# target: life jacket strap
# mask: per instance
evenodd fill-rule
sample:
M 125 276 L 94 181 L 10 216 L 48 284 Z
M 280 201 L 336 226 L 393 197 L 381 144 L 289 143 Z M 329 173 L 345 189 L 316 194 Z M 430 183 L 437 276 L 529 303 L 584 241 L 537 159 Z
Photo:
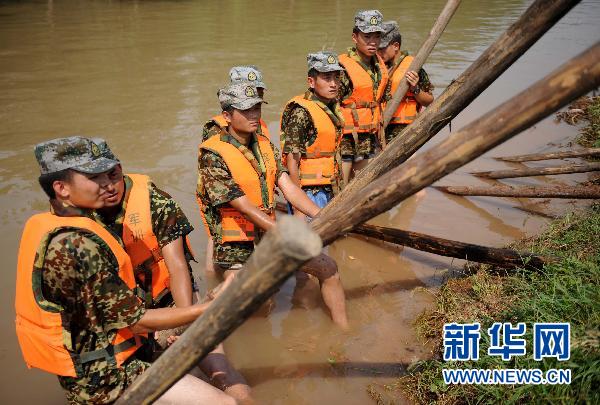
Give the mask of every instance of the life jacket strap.
M 83 364 L 101 359 L 109 360 L 114 359 L 115 355 L 119 353 L 127 350 L 139 343 L 143 337 L 139 336 L 135 336 L 131 338 L 120 343 L 116 345 L 110 345 L 105 348 L 87 352 L 83 352 L 78 355 L 79 360 L 81 364 Z

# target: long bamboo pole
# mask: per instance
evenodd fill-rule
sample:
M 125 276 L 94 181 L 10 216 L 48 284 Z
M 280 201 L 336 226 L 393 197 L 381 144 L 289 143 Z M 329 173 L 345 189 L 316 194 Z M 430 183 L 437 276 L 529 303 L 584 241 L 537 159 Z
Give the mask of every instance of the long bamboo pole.
M 521 186 L 517 187 L 507 186 L 477 187 L 473 186 L 433 186 L 438 190 L 452 194 L 463 196 L 482 196 L 503 197 L 526 198 L 554 198 L 577 199 L 600 199 L 600 186 L 555 186 L 551 187 L 537 186 Z
M 448 0 L 440 15 L 439 15 L 428 36 L 421 46 L 410 65 L 407 71 L 418 71 L 423 65 L 441 36 L 452 17 L 460 4 L 460 0 Z M 401 101 L 405 96 L 409 88 L 406 78 L 402 79 L 393 95 L 391 100 L 388 102 L 384 112 L 384 129 L 388 125 L 394 113 L 397 109 Z
M 494 265 L 505 268 L 521 267 L 535 270 L 542 269 L 544 264 L 556 261 L 551 257 L 543 256 L 528 252 L 521 252 L 511 249 L 490 247 L 446 239 L 420 233 L 385 227 L 364 224 L 355 228 L 352 232 L 361 235 L 404 246 L 439 255 Z
M 319 234 L 326 245 L 371 218 L 391 208 L 400 201 L 424 188 L 534 124 L 574 99 L 597 87 L 600 82 L 600 44 L 596 44 L 583 53 L 564 64 L 560 68 L 496 108 L 460 130 L 434 147 L 384 174 L 357 193 L 352 200 L 345 200 L 325 211 L 313 221 L 313 227 Z
M 598 163 L 574 164 L 557 167 L 525 168 L 520 169 L 502 170 L 492 171 L 472 172 L 473 175 L 484 178 L 497 179 L 521 177 L 525 177 L 562 174 L 581 173 L 596 171 L 600 170 L 600 162 Z
M 325 207 L 323 214 L 333 209 L 339 204 L 357 198 L 363 189 L 384 173 L 404 162 L 424 144 L 436 134 L 453 118 L 467 106 L 524 53 L 546 32 L 581 0 L 536 0 L 522 15 L 516 22 L 512 25 L 464 72 L 424 111 L 418 115 L 415 121 L 402 132 L 401 136 L 389 143 L 385 149 L 368 164 L 348 186 Z
M 521 155 L 502 157 L 495 157 L 494 159 L 502 161 L 513 162 L 519 162 L 534 161 L 569 158 L 580 157 L 596 156 L 600 155 L 600 148 L 584 148 L 586 149 L 564 151 L 560 151 L 552 152 Z
M 356 200 L 336 207 L 326 214 L 319 215 L 312 223 L 312 227 L 321 237 L 324 244 L 328 244 L 374 216 L 386 211 L 416 192 L 510 138 L 574 99 L 586 93 L 600 84 L 600 45 L 596 45 L 518 95 L 456 133 L 450 138 L 386 174 L 363 190 Z M 246 294 L 243 303 L 248 303 L 240 307 L 235 299 L 226 298 L 226 292 L 216 300 L 210 310 L 199 318 L 183 335 L 193 333 L 195 345 L 191 350 L 181 354 L 181 348 L 174 343 L 147 372 L 152 376 L 144 379 L 138 378 L 119 400 L 117 404 L 148 403 L 157 398 L 181 376 L 248 316 L 250 309 L 265 301 L 273 290 L 298 268 L 299 264 L 283 267 L 286 260 L 277 262 L 276 278 L 269 274 L 261 274 L 256 270 L 247 272 L 233 281 L 228 290 L 243 290 Z M 268 254 L 270 259 L 277 252 L 271 244 L 262 250 L 263 240 L 251 258 L 252 262 L 260 248 L 260 254 Z M 217 324 L 216 313 L 231 320 L 229 324 Z M 168 365 L 172 362 L 185 364 L 171 373 Z M 303 236 L 296 234 L 286 237 L 290 241 Z M 142 389 L 146 385 L 151 385 L 153 389 Z M 300 262 L 307 259 L 307 254 Z

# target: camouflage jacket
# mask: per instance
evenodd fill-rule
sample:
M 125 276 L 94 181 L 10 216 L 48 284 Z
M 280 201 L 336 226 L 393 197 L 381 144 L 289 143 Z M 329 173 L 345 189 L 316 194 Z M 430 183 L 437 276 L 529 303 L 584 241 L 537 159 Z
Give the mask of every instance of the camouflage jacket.
M 62 229 L 48 236 L 38 250 L 33 271 L 41 272 L 41 286 L 34 286 L 34 290 L 41 291 L 42 300 L 40 306 L 50 308 L 62 308 L 63 322 L 68 339 L 65 343 L 67 347 L 77 353 L 105 348 L 112 341 L 117 330 L 137 323 L 145 313 L 144 305 L 118 276 L 118 264 L 110 249 L 102 239 L 90 232 L 74 229 Z M 114 401 L 149 365 L 133 355 L 120 369 L 105 359 L 96 360 L 83 365 L 83 374 L 79 377 L 58 377 L 70 403 L 106 403 Z M 87 216 L 97 220 L 94 213 L 62 205 L 54 199 L 51 204 L 55 214 L 61 216 Z
M 292 102 L 284 111 L 282 115 L 281 126 L 281 141 L 283 145 L 283 154 L 292 153 L 306 154 L 306 148 L 314 143 L 317 136 L 317 132 L 309 112 L 303 107 Z M 307 90 L 304 95 L 305 99 L 314 101 L 330 118 L 338 131 L 338 136 L 341 136 L 341 132 L 343 128 L 344 122 L 342 113 L 338 103 L 334 102 L 326 104 L 319 100 L 311 90 Z
M 150 209 L 152 225 L 152 230 L 157 239 L 160 250 L 173 241 L 181 237 L 185 237 L 194 230 L 190 223 L 180 207 L 172 198 L 169 194 L 159 189 L 152 182 L 149 185 Z M 120 236 L 122 235 L 126 209 L 133 183 L 131 179 L 126 175 L 124 175 L 125 187 L 125 194 L 121 205 L 121 209 L 113 216 L 108 216 L 98 213 L 99 222 L 114 234 Z M 191 267 L 188 262 L 194 258 L 184 242 L 184 248 L 194 291 L 197 291 Z M 143 286 L 143 282 L 137 279 L 138 285 Z M 168 306 L 171 302 L 161 303 Z
M 374 83 L 373 88 L 374 94 L 376 94 L 382 79 L 381 66 L 380 68 L 378 60 L 375 56 L 371 58 L 371 64 L 367 66 L 363 62 L 356 50 L 356 48 L 348 48 L 347 55 L 358 62 L 369 75 Z M 352 81 L 345 70 L 340 73 L 340 83 L 339 98 L 340 102 L 345 100 L 352 94 L 353 90 Z M 386 101 L 391 98 L 388 87 L 386 87 L 382 101 Z
M 254 242 L 231 242 L 223 243 L 220 238 L 221 232 L 221 220 L 218 208 L 237 198 L 244 196 L 243 192 L 234 180 L 225 162 L 221 156 L 210 151 L 200 149 L 198 160 L 198 173 L 197 196 L 202 203 L 204 216 L 214 240 L 214 249 L 213 254 L 214 262 L 225 267 L 238 263 L 243 264 L 254 250 Z M 221 129 L 220 135 L 222 141 L 228 142 L 237 147 L 254 167 L 263 170 L 264 166 L 258 148 L 258 144 L 253 139 L 248 147 L 242 145 L 232 136 Z M 271 143 L 277 164 L 276 180 L 287 171 L 282 165 L 280 156 L 278 151 Z M 263 201 L 268 200 L 266 182 L 263 175 L 261 178 Z

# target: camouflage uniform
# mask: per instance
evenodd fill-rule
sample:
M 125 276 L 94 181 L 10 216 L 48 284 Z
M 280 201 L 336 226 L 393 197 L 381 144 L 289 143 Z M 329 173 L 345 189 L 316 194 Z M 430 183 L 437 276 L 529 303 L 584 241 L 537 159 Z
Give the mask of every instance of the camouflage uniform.
M 226 204 L 235 199 L 244 196 L 243 192 L 234 180 L 225 162 L 220 155 L 201 148 L 198 161 L 198 168 L 199 174 L 197 188 L 197 195 L 202 202 L 205 217 L 214 240 L 213 261 L 226 269 L 235 264 L 243 264 L 254 250 L 254 242 L 231 242 L 223 243 L 220 238 L 221 228 L 221 218 L 218 210 L 221 205 Z M 222 130 L 220 131 L 221 141 L 228 142 L 237 147 L 258 171 L 264 172 L 264 164 L 258 150 L 258 145 L 254 137 L 248 147 L 241 144 L 232 136 Z M 277 164 L 276 180 L 287 170 L 282 166 L 278 150 L 271 144 L 274 151 Z M 265 176 L 261 176 L 263 201 L 268 200 Z
M 117 330 L 135 324 L 143 317 L 145 310 L 143 303 L 118 275 L 119 266 L 116 258 L 106 243 L 98 236 L 88 231 L 70 228 L 62 228 L 47 236 L 38 247 L 34 265 L 33 289 L 40 306 L 47 310 L 61 311 L 65 336 L 65 344 L 69 350 L 78 353 L 106 349 L 113 341 Z M 60 384 L 66 391 L 67 400 L 71 403 L 106 403 L 114 401 L 149 365 L 133 354 L 121 367 L 117 367 L 113 359 L 101 359 L 84 363 L 78 377 L 58 376 Z M 71 137 L 52 140 L 36 145 L 35 154 L 42 175 L 73 169 L 85 173 L 94 174 L 109 171 L 120 163 L 114 158 L 103 156 L 101 148 L 103 140 L 78 137 Z M 58 216 L 86 216 L 98 221 L 98 216 L 94 212 L 64 205 L 53 198 L 50 202 L 53 212 Z
M 112 342 L 117 330 L 137 323 L 145 313 L 144 305 L 118 276 L 118 263 L 106 243 L 96 235 L 87 231 L 72 229 L 61 229 L 47 237 L 37 252 L 34 272 L 41 272 L 41 286 L 34 286 L 34 290 L 41 291 L 43 298 L 40 305 L 46 308 L 62 308 L 63 324 L 74 352 L 79 353 L 105 348 Z M 133 355 L 119 368 L 114 364 L 102 359 L 83 364 L 83 373 L 78 377 L 58 377 L 61 385 L 66 391 L 67 400 L 71 403 L 107 403 L 116 400 L 124 391 L 149 365 Z M 86 216 L 97 219 L 93 213 L 76 208 L 63 205 L 55 200 L 51 200 L 54 213 L 59 216 Z
M 352 134 L 344 134 L 340 144 L 341 155 L 346 159 L 352 156 L 369 158 L 375 153 L 375 149 L 378 143 L 377 137 L 377 133 L 358 133 L 358 145 L 355 144 Z M 376 93 L 380 84 L 382 79 L 382 75 L 378 60 L 374 56 L 369 67 L 363 63 L 355 48 L 349 48 L 347 52 L 348 56 L 357 61 L 367 72 L 372 78 L 374 85 L 374 92 Z M 353 91 L 352 83 L 346 71 L 342 71 L 340 75 L 340 85 L 339 98 L 340 102 L 350 97 Z M 386 101 L 390 99 L 390 88 L 387 86 L 381 101 Z
M 385 132 L 386 142 L 389 143 L 399 135 L 409 124 L 389 124 L 386 128 Z M 433 84 L 431 83 L 428 75 L 422 67 L 419 71 L 419 81 L 418 85 L 423 92 L 432 93 L 434 88 Z M 390 71 L 394 66 L 398 66 L 407 55 L 408 57 L 408 52 L 402 51 L 400 56 L 394 65 L 387 66 Z M 387 90 L 391 97 L 391 80 L 389 81 Z M 419 111 L 421 107 L 417 102 L 417 111 Z
M 177 203 L 172 198 L 169 194 L 159 189 L 152 183 L 149 184 L 150 209 L 152 226 L 152 230 L 157 239 L 159 250 L 180 237 L 184 238 L 193 231 L 193 227 Z M 109 218 L 99 215 L 102 224 L 114 234 L 119 236 L 123 234 L 123 225 L 129 197 L 133 184 L 131 179 L 126 175 L 124 176 L 125 188 L 125 192 L 121 209 L 114 218 Z M 193 290 L 197 292 L 197 287 L 194 280 L 192 269 L 188 262 L 194 259 L 184 242 L 184 249 L 192 282 Z M 169 293 L 167 301 L 162 300 L 160 307 L 167 306 L 173 304 L 172 297 Z M 144 285 L 142 280 L 136 279 L 138 285 Z
M 285 109 L 282 115 L 281 126 L 281 141 L 283 145 L 283 154 L 294 153 L 306 154 L 306 148 L 314 143 L 317 137 L 317 132 L 309 112 L 303 107 L 297 104 L 293 103 Z M 316 97 L 310 89 L 304 93 L 304 99 L 311 100 L 324 110 L 336 127 L 338 136 L 337 143 L 342 135 L 342 131 L 344 123 L 343 116 L 338 102 L 335 101 L 329 104 L 325 104 Z M 310 191 L 314 193 L 325 188 L 329 192 L 333 191 L 331 186 L 302 186 L 303 190 Z

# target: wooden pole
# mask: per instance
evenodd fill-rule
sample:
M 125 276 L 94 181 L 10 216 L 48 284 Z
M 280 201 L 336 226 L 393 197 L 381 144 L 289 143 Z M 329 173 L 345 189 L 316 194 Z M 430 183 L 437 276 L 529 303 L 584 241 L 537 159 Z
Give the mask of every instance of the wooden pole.
M 511 162 L 518 162 L 535 161 L 556 159 L 560 159 L 580 157 L 596 156 L 600 155 L 600 148 L 588 148 L 584 149 L 565 151 L 560 151 L 544 153 L 522 155 L 503 157 L 495 157 L 494 159 L 502 161 Z
M 560 68 L 533 85 L 425 152 L 416 156 L 381 176 L 354 195 L 352 200 L 345 200 L 323 212 L 311 223 L 326 245 L 371 218 L 393 207 L 399 202 L 436 181 L 534 124 L 571 101 L 597 87 L 600 82 L 600 44 L 596 44 L 588 50 L 564 64 Z
M 388 242 L 405 246 L 434 254 L 494 265 L 506 268 L 524 267 L 530 269 L 542 269 L 543 265 L 554 261 L 554 258 L 541 256 L 528 252 L 519 252 L 512 249 L 496 248 L 461 242 L 437 237 L 415 232 L 364 224 L 353 230 L 353 233 L 374 238 Z
M 364 189 L 356 200 L 337 205 L 334 209 L 319 215 L 312 221 L 312 226 L 325 244 L 329 244 L 362 223 L 391 208 L 403 200 L 518 133 L 574 99 L 597 87 L 600 83 L 600 45 L 596 45 L 564 65 L 529 88 L 426 152 L 387 173 Z M 208 311 L 195 321 L 192 325 L 179 340 L 165 352 L 149 370 L 136 380 L 117 402 L 122 405 L 132 403 L 148 403 L 157 398 L 237 326 L 281 284 L 297 268 L 320 250 L 318 244 L 303 256 L 296 252 L 297 241 L 311 237 L 310 233 L 293 230 L 274 236 L 267 234 L 247 263 L 246 268 L 222 296 L 218 297 Z M 280 249 L 289 252 L 287 258 Z M 166 357 L 170 350 L 176 353 Z
M 424 41 L 407 70 L 410 71 L 418 71 L 423 65 L 441 36 L 452 17 L 460 4 L 460 0 L 448 0 L 445 6 L 437 19 L 426 40 Z M 397 109 L 401 101 L 405 96 L 409 88 L 406 78 L 402 79 L 391 99 L 387 104 L 384 113 L 384 119 L 383 128 L 387 127 L 394 113 Z
M 402 132 L 401 136 L 389 143 L 385 149 L 368 164 L 348 186 L 325 207 L 323 214 L 333 209 L 339 204 L 359 197 L 363 189 L 384 173 L 404 162 L 424 144 L 436 134 L 467 106 L 511 65 L 580 0 L 536 0 L 510 28 L 505 32 L 427 108 L 417 116 L 416 120 Z
M 484 178 L 497 179 L 521 177 L 526 177 L 546 175 L 552 175 L 576 173 L 582 173 L 600 170 L 600 162 L 596 163 L 576 164 L 567 165 L 558 167 L 528 168 L 508 170 L 489 171 L 477 172 L 472 172 L 473 175 Z
M 600 199 L 600 186 L 555 186 L 551 187 L 533 186 L 521 186 L 517 187 L 507 186 L 477 187 L 473 186 L 434 186 L 434 188 L 447 193 L 464 196 L 481 196 L 504 197 L 527 198 L 555 198 L 578 199 Z
M 214 301 L 206 312 L 193 323 L 180 337 L 146 372 L 136 379 L 132 386 L 118 399 L 117 404 L 149 404 L 157 399 L 190 369 L 247 318 L 295 271 L 305 262 L 321 253 L 322 245 L 321 240 L 303 220 L 290 216 L 282 216 L 274 229 L 266 233 L 261 242 L 231 285 L 219 296 Z

